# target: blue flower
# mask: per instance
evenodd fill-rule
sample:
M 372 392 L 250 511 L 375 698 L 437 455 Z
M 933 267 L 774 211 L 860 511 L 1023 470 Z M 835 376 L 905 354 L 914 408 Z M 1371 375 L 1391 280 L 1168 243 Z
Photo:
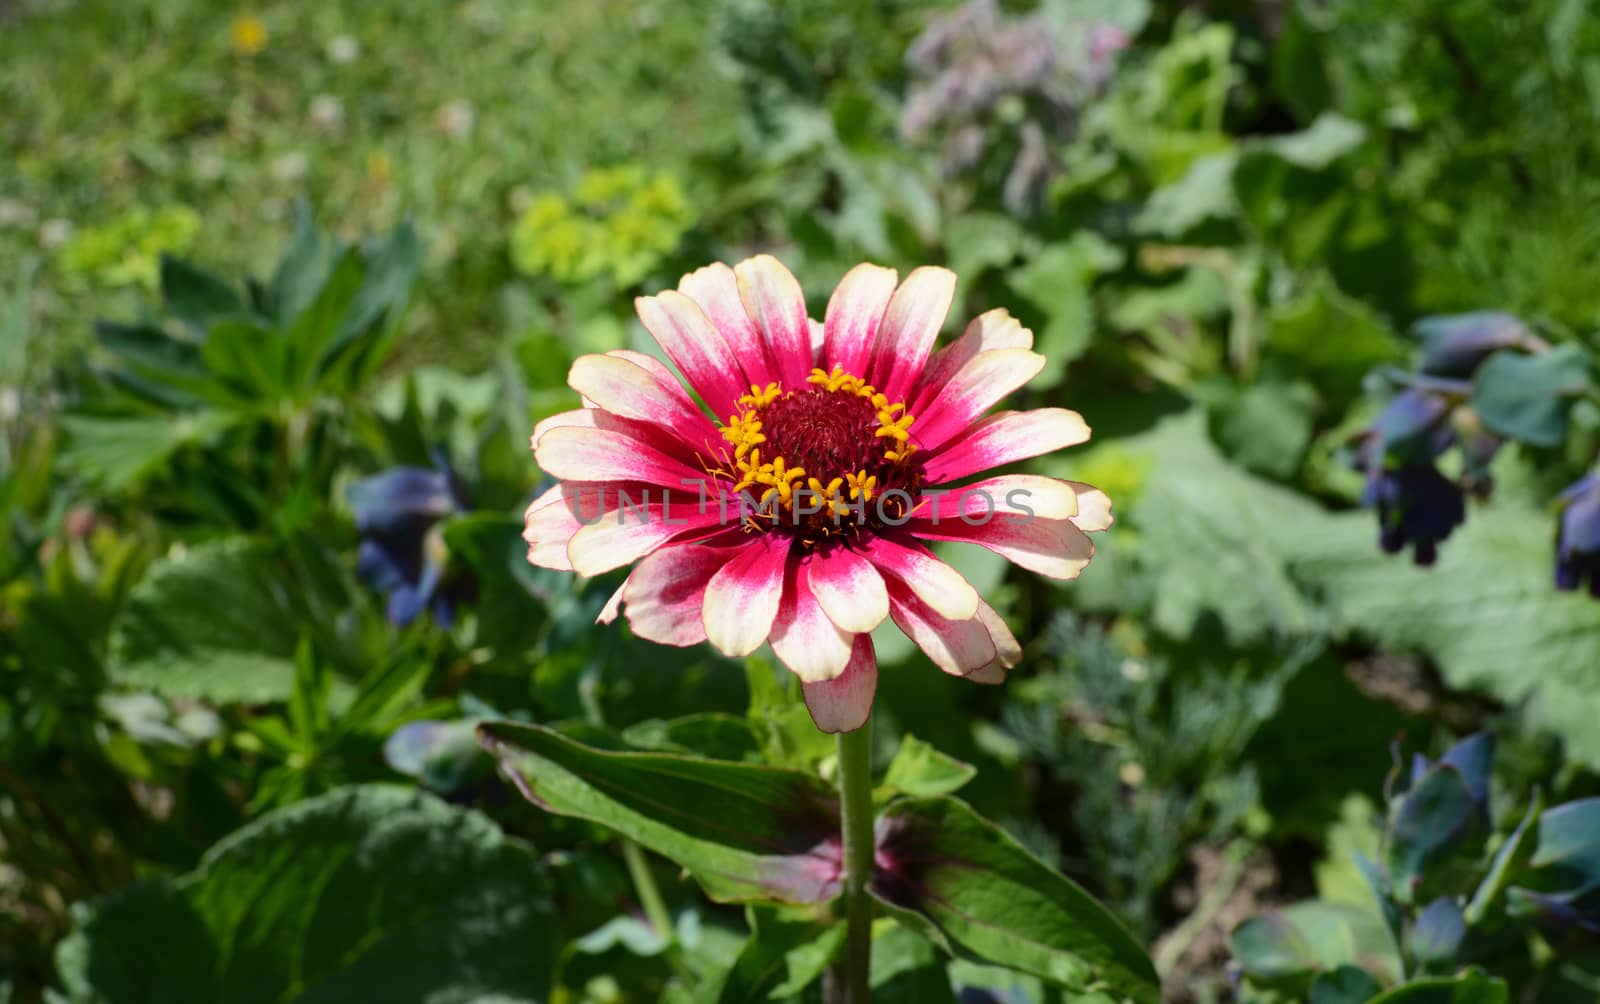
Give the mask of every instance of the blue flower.
M 467 503 L 449 468 L 440 463 L 440 469 L 396 467 L 351 485 L 347 495 L 362 539 L 358 554 L 358 573 L 369 585 L 386 594 L 388 620 L 399 626 L 410 624 L 426 609 L 441 626 L 449 626 L 465 583 L 448 581 L 448 553 L 438 524 L 446 517 L 466 510 Z
M 1446 395 L 1414 386 L 1403 391 L 1390 401 L 1365 434 L 1357 456 L 1367 475 L 1362 504 L 1378 508 L 1381 546 L 1386 553 L 1398 553 L 1411 544 L 1417 565 L 1431 565 L 1437 560 L 1437 545 L 1465 520 L 1465 494 L 1460 484 L 1441 475 L 1433 463 L 1456 439 L 1448 421 L 1451 411 Z
M 1558 499 L 1562 504 L 1556 546 L 1555 585 L 1562 590 L 1575 590 L 1586 582 L 1591 595 L 1600 598 L 1600 473 L 1591 473 L 1567 489 Z
M 1531 350 L 1543 345 L 1517 317 L 1503 312 L 1482 311 L 1464 314 L 1426 318 L 1416 324 L 1415 330 L 1424 343 L 1419 367 L 1421 373 L 1440 377 L 1468 378 L 1484 360 L 1497 351 L 1509 348 Z
M 1465 493 L 1459 484 L 1445 477 L 1431 464 L 1382 469 L 1368 484 L 1363 499 L 1365 504 L 1376 506 L 1379 514 L 1380 546 L 1387 553 L 1396 554 L 1409 545 L 1414 546 L 1414 560 L 1417 565 L 1430 566 L 1437 560 L 1437 545 L 1465 520 Z

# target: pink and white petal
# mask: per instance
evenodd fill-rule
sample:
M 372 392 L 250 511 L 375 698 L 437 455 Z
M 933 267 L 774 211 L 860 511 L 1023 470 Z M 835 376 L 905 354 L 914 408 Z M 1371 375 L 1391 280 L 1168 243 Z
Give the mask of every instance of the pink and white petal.
M 890 614 L 896 624 L 928 657 L 938 668 L 950 675 L 963 676 L 987 666 L 997 658 L 997 648 L 986 625 L 977 615 L 962 619 L 951 619 L 940 614 L 909 589 L 898 583 L 890 583 Z
M 998 664 L 1005 669 L 1010 669 L 1020 662 L 1022 655 L 1021 645 L 1005 621 L 994 608 L 985 602 L 980 602 L 978 618 L 986 627 L 996 648 Z
M 904 528 L 916 536 L 926 539 L 976 543 L 1031 571 L 1056 579 L 1074 579 L 1088 565 L 1094 554 L 1094 546 L 1090 538 L 1069 519 L 1049 519 L 1041 517 L 1012 520 L 1001 517 L 983 525 L 971 526 L 959 521 L 943 521 L 935 526 L 931 521 L 914 519 Z
M 1036 376 L 1044 366 L 1044 356 L 1025 349 L 998 349 L 979 353 L 966 363 L 961 368 L 916 415 L 916 421 L 912 428 L 913 438 L 926 449 L 937 449 L 963 430 L 973 425 L 989 408 Z
M 1078 515 L 1077 494 L 1071 482 L 1038 475 L 1012 474 L 992 477 L 963 486 L 951 488 L 936 487 L 926 489 L 913 512 L 915 517 L 941 524 L 947 521 L 959 520 L 979 524 L 1002 518 L 1047 518 L 1066 519 Z
M 770 534 L 755 537 L 731 560 L 714 574 L 708 583 L 702 609 L 702 617 L 707 637 L 711 644 L 726 655 L 740 657 L 748 655 L 768 639 L 781 601 L 786 565 L 789 555 L 788 538 Z
M 592 429 L 598 426 L 596 408 L 584 407 L 550 415 L 536 424 L 530 439 L 530 447 L 536 450 L 539 440 L 549 431 L 556 428 L 587 428 Z
M 1078 413 L 1063 408 L 1044 408 L 1035 410 L 1001 412 L 981 419 L 935 450 L 922 457 L 927 484 L 940 484 L 1018 461 L 1044 455 L 1088 441 L 1091 430 Z
M 888 616 L 888 594 L 881 575 L 866 557 L 846 547 L 837 547 L 814 555 L 801 566 L 803 582 L 828 618 L 843 631 L 860 634 L 872 631 Z
M 632 563 L 671 541 L 706 536 L 722 528 L 716 512 L 700 513 L 694 502 L 680 501 L 667 505 L 657 502 L 631 507 L 625 502 L 575 533 L 567 544 L 567 554 L 574 571 L 583 576 L 595 576 Z
M 573 571 L 566 549 L 571 537 L 585 524 L 573 514 L 572 506 L 582 489 L 570 483 L 562 483 L 556 485 L 533 500 L 525 511 L 523 538 L 529 547 L 528 561 L 537 566 L 563 571 Z
M 971 682 L 988 685 L 995 685 L 1005 683 L 1007 676 L 1006 671 L 996 661 L 985 666 L 966 674 L 963 678 Z
M 614 622 L 621 611 L 624 591 L 627 586 L 626 578 L 612 594 L 596 619 L 596 623 L 609 625 Z
M 737 399 L 748 392 L 749 386 L 736 353 L 694 300 L 674 289 L 653 296 L 635 298 L 635 308 L 642 322 L 683 375 L 690 386 L 719 417 L 733 414 L 738 408 Z
M 657 445 L 632 432 L 601 428 L 556 427 L 545 432 L 535 445 L 535 460 L 539 467 L 550 476 L 565 480 L 594 481 L 633 481 L 673 488 L 682 488 L 685 482 L 695 483 L 706 479 L 703 472 L 670 455 Z
M 894 269 L 863 263 L 852 268 L 842 279 L 829 300 L 825 315 L 825 338 L 821 368 L 830 371 L 835 365 L 848 372 L 860 376 L 866 371 L 883 317 L 897 284 L 898 274 Z
M 791 272 L 771 255 L 758 255 L 740 262 L 734 267 L 740 298 L 748 315 L 761 335 L 779 375 L 778 379 L 787 387 L 803 387 L 813 365 L 809 318 L 802 288 Z
M 891 594 L 896 583 L 902 585 L 943 616 L 954 619 L 966 619 L 975 616 L 980 600 L 976 591 L 957 570 L 934 556 L 925 546 L 915 542 L 904 544 L 878 535 L 867 546 L 865 555 L 888 582 Z
M 780 380 L 780 372 L 755 324 L 746 309 L 740 294 L 738 280 L 733 269 L 722 263 L 714 263 L 685 275 L 677 288 L 697 303 L 733 350 L 743 371 L 743 382 L 746 388 L 752 384 L 764 387 L 769 383 Z
M 704 450 L 723 439 L 716 428 L 695 404 L 675 378 L 662 379 L 659 375 L 629 359 L 609 354 L 589 354 L 575 360 L 569 372 L 568 384 L 605 411 L 628 420 L 657 425 L 672 432 L 689 444 Z
M 864 725 L 872 709 L 878 677 L 875 652 L 869 635 L 862 634 L 855 637 L 850 659 L 843 672 L 837 678 L 824 682 L 802 684 L 805 703 L 818 729 L 826 733 L 852 732 Z
M 706 589 L 711 578 L 738 553 L 737 549 L 712 547 L 697 543 L 667 545 L 644 558 L 623 585 L 626 616 L 635 635 L 660 644 L 685 647 L 702 643 L 707 638 L 701 616 Z
M 947 346 L 934 353 L 915 384 L 908 407 L 915 414 L 919 406 L 931 400 L 937 393 L 963 366 L 980 352 L 1006 348 L 1032 349 L 1033 334 L 1003 308 L 995 308 L 973 319 L 960 337 Z
M 957 279 L 956 274 L 944 268 L 925 266 L 912 271 L 890 299 L 876 337 L 866 378 L 891 400 L 903 400 L 909 395 L 929 358 L 938 335 L 947 317 L 954 295 Z
M 839 628 L 830 620 L 811 594 L 803 570 L 791 561 L 782 599 L 769 640 L 775 655 L 805 683 L 822 682 L 836 678 L 844 671 L 852 652 L 854 635 Z
M 1087 532 L 1096 532 L 1105 530 L 1112 526 L 1114 521 L 1111 501 L 1104 491 L 1087 484 L 1076 482 L 1068 482 L 1073 488 L 1078 498 L 1078 512 L 1071 520 L 1078 528 Z

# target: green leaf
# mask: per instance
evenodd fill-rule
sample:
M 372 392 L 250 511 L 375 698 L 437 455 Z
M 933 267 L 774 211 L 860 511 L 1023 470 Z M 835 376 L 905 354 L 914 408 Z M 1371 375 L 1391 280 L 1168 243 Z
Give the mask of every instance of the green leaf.
M 156 562 L 132 592 L 112 640 L 113 676 L 128 686 L 149 689 L 168 697 L 202 699 L 225 703 L 258 703 L 285 699 L 292 691 L 295 672 L 295 646 L 304 624 L 292 607 L 281 577 L 267 562 L 261 549 L 245 539 L 211 542 Z
M 1364 963 L 1376 963 L 1391 971 L 1396 968 L 1390 936 L 1382 921 L 1370 912 L 1342 903 L 1311 899 L 1246 920 L 1229 937 L 1229 948 L 1247 976 L 1259 986 L 1284 989 L 1292 993 L 1301 993 L 1315 974 L 1339 971 L 1340 967 Z
M 283 253 L 268 290 L 268 307 L 279 327 L 285 326 L 298 316 L 316 299 L 326 280 L 339 245 L 336 241 L 317 228 L 309 203 L 303 200 L 297 202 L 295 214 L 295 230 Z
M 895 923 L 882 931 L 884 924 L 874 924 L 869 981 L 872 1000 L 877 1004 L 956 1004 L 957 999 L 951 987 L 946 961 L 936 947 L 916 930 Z
M 293 1000 L 300 1004 L 362 1000 L 404 1002 L 543 1001 L 551 982 L 555 947 L 553 915 L 542 864 L 531 846 L 505 838 L 492 821 L 413 790 L 375 784 L 346 788 L 263 817 L 210 848 L 194 872 L 149 881 L 75 910 L 76 929 L 58 949 L 57 962 L 66 997 L 73 1004 L 141 1004 L 152 1001 L 202 1001 L 230 1004 Z
M 638 723 L 625 729 L 622 734 L 624 741 L 639 749 L 697 755 L 719 760 L 759 762 L 761 746 L 760 738 L 746 719 L 725 713 L 703 712 L 666 720 L 653 719 Z
M 1232 218 L 1238 214 L 1238 202 L 1233 189 L 1232 176 L 1239 155 L 1232 150 L 1203 156 L 1194 160 L 1182 177 L 1154 191 L 1132 222 L 1137 233 L 1176 241 L 1210 222 Z
M 752 932 L 729 970 L 704 981 L 695 994 L 695 1000 L 704 1004 L 743 1004 L 754 1001 L 786 999 L 800 993 L 819 979 L 842 945 L 846 931 L 845 925 L 785 919 L 771 911 L 751 909 L 749 913 Z
M 1589 386 L 1589 364 L 1583 349 L 1569 342 L 1540 354 L 1526 354 L 1510 351 L 1497 352 L 1482 364 L 1475 375 L 1472 405 L 1487 427 L 1503 436 L 1547 448 L 1559 447 L 1566 437 L 1568 413 L 1574 398 L 1586 392 Z
M 1268 344 L 1277 358 L 1296 373 L 1307 377 L 1326 391 L 1340 398 L 1356 394 L 1366 373 L 1381 363 L 1398 359 L 1402 346 L 1366 304 L 1346 296 L 1323 277 L 1298 299 L 1272 308 L 1266 315 Z
M 1046 365 L 1034 382 L 1036 386 L 1047 388 L 1061 382 L 1068 364 L 1087 349 L 1092 339 L 1094 327 L 1090 288 L 1096 277 L 1121 266 L 1124 256 L 1122 250 L 1091 231 L 1082 230 L 1074 233 L 1068 240 L 1047 246 L 1025 264 L 1013 269 L 1007 276 L 1009 284 L 1043 313 L 1045 320 L 1037 335 L 1035 350 L 1046 356 Z
M 1244 387 L 1225 384 L 1208 397 L 1212 436 L 1227 450 L 1231 458 L 1253 471 L 1278 479 L 1289 479 L 1299 468 L 1301 459 L 1311 440 L 1315 416 L 1315 390 L 1307 383 L 1264 380 Z
M 347 250 L 334 261 L 315 298 L 295 316 L 285 332 L 285 352 L 293 362 L 287 368 L 287 381 L 299 391 L 308 391 L 325 367 L 334 345 L 363 287 L 364 270 L 359 256 L 352 250 Z
M 1364 970 L 1352 965 L 1342 965 L 1330 972 L 1320 974 L 1312 981 L 1307 998 L 1307 1004 L 1363 1004 L 1381 992 L 1380 984 Z
M 986 269 L 1009 265 L 1022 251 L 1028 239 L 1026 231 L 1010 217 L 998 213 L 972 212 L 957 216 L 949 222 L 944 238 L 949 267 L 970 282 Z
M 1139 528 L 1138 554 L 1153 579 L 1153 620 L 1159 628 L 1177 639 L 1190 636 L 1204 613 L 1217 615 L 1230 639 L 1242 644 L 1269 638 L 1317 634 L 1324 616 L 1289 575 L 1287 544 L 1294 535 L 1308 533 L 1331 517 L 1303 496 L 1260 479 L 1227 462 L 1207 438 L 1198 412 L 1166 421 L 1140 440 L 1125 441 L 1126 447 L 1148 462 L 1150 478 L 1132 505 L 1132 522 Z
M 1440 764 L 1427 772 L 1413 789 L 1405 795 L 1391 828 L 1385 859 L 1388 879 L 1395 898 L 1404 905 L 1413 903 L 1427 866 L 1448 853 L 1467 833 L 1474 818 L 1475 805 L 1472 793 L 1461 772 L 1448 765 Z
M 899 919 L 924 931 L 942 947 L 1045 978 L 1072 990 L 1107 989 L 1140 1003 L 1160 1000 L 1159 980 L 1152 962 L 1120 921 L 1082 889 L 1032 855 L 1014 839 L 955 798 L 907 799 L 892 804 L 879 818 L 878 869 L 869 891 Z
M 932 745 L 908 734 L 902 739 L 899 748 L 875 794 L 881 800 L 897 794 L 919 797 L 927 797 L 950 794 L 962 787 L 976 775 L 977 768 L 940 752 Z
M 1551 730 L 1566 741 L 1568 755 L 1590 765 L 1600 765 L 1600 731 L 1593 726 L 1600 709 L 1600 605 L 1587 597 L 1554 591 L 1550 584 L 1553 530 L 1548 513 L 1525 506 L 1503 491 L 1489 504 L 1478 509 L 1441 550 L 1437 566 L 1426 570 L 1381 554 L 1375 546 L 1376 528 L 1370 512 L 1333 516 L 1320 514 L 1301 521 L 1272 523 L 1281 551 L 1290 558 L 1294 577 L 1323 595 L 1337 626 L 1394 652 L 1426 654 L 1439 668 L 1447 684 L 1458 689 L 1481 689 L 1507 704 L 1521 706 L 1529 724 Z
M 598 821 L 679 864 L 695 876 L 713 899 L 722 902 L 750 901 L 825 902 L 838 895 L 841 853 L 835 795 L 815 777 L 793 771 L 668 754 L 608 752 L 585 746 L 543 727 L 488 722 L 479 728 L 480 740 L 501 765 L 502 771 L 530 802 L 554 813 Z
M 1450 978 L 1438 978 L 1412 981 L 1370 999 L 1369 1004 L 1508 1004 L 1509 990 L 1505 981 L 1475 967 Z
M 192 444 L 207 445 L 237 420 L 235 416 L 215 411 L 197 411 L 178 415 L 157 417 L 66 415 L 59 420 L 68 440 L 58 456 L 63 468 L 108 493 L 125 491 L 167 464 L 178 451 Z
M 202 335 L 216 322 L 227 319 L 250 320 L 254 315 L 238 291 L 219 277 L 191 263 L 163 255 L 160 266 L 160 289 L 168 311 L 194 332 Z

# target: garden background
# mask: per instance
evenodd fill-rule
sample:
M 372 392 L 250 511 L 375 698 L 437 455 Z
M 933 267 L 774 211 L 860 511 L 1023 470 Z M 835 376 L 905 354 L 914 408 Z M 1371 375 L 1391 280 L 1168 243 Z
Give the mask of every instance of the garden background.
M 1600 430 L 1592 353 L 1600 349 L 1600 25 L 1583 0 L 1320 0 L 1013 4 L 754 0 L 259 4 L 171 0 L 0 0 L 0 1001 L 817 999 L 827 949 L 794 914 L 715 904 L 681 869 L 594 823 L 540 813 L 498 776 L 472 731 L 484 719 L 545 723 L 586 744 L 832 771 L 831 755 L 776 661 L 656 647 L 593 621 L 622 573 L 587 581 L 528 566 L 519 521 L 543 479 L 527 447 L 536 420 L 579 403 L 565 376 L 576 355 L 622 347 L 655 352 L 631 305 L 700 265 L 771 251 L 796 271 L 817 318 L 834 283 L 856 262 L 947 265 L 961 276 L 950 328 L 990 307 L 1009 307 L 1050 361 L 1025 400 L 1080 411 L 1095 439 L 1030 469 L 1100 485 L 1118 518 L 1078 582 L 1045 583 L 976 548 L 947 555 L 1014 627 L 1026 654 L 1005 687 L 980 688 L 931 670 L 903 637 L 884 634 L 874 758 L 900 792 L 952 791 L 1108 906 L 1149 949 L 1169 1000 L 1299 999 L 1353 964 L 1372 977 L 1339 1002 L 1430 973 L 1457 999 L 1596 1000 L 1600 855 L 1556 907 L 1502 911 L 1446 952 L 1383 913 L 1353 855 L 1390 862 L 1411 760 L 1488 729 L 1497 745 L 1475 850 L 1484 864 L 1537 809 L 1600 794 L 1600 601 L 1554 587 L 1560 494 L 1593 467 Z M 1384 402 L 1447 375 L 1441 472 L 1472 497 L 1431 567 L 1381 550 L 1371 485 L 1400 454 Z M 1062 999 L 1047 979 L 945 952 L 885 919 L 873 974 L 879 1000 Z M 450 506 L 420 522 L 374 477 L 401 466 L 448 474 Z M 357 558 L 376 546 L 410 554 L 402 583 Z M 1470 366 L 1439 362 L 1466 344 Z

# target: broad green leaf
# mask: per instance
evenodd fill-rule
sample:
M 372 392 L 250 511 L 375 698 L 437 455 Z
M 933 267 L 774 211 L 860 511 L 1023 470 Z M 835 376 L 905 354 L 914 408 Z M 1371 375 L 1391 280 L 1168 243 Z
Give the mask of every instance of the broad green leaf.
M 309 203 L 301 199 L 296 205 L 294 234 L 285 248 L 268 290 L 267 301 L 273 317 L 281 329 L 304 311 L 318 295 L 327 279 L 328 273 L 338 249 L 338 242 L 321 231 L 316 225 Z
M 1054 386 L 1064 376 L 1067 364 L 1087 350 L 1093 335 L 1093 315 L 1089 292 L 1095 277 L 1120 266 L 1124 256 L 1122 250 L 1091 231 L 1080 230 L 1066 240 L 1047 246 L 1026 263 L 1010 271 L 1007 277 L 1009 284 L 1034 305 L 1044 316 L 1043 326 L 1036 332 L 1035 350 L 1046 356 L 1046 365 L 1034 382 L 1041 387 Z
M 1341 398 L 1356 393 L 1367 372 L 1381 363 L 1397 360 L 1403 351 L 1400 344 L 1368 306 L 1343 294 L 1324 278 L 1297 299 L 1270 309 L 1266 317 L 1268 346 L 1273 356 L 1298 375 L 1306 376 L 1326 392 Z
M 487 722 L 480 727 L 480 739 L 525 798 L 548 811 L 602 823 L 686 868 L 716 901 L 824 902 L 838 895 L 840 856 L 837 799 L 817 778 L 800 772 L 670 754 L 609 752 L 588 747 L 542 727 Z
M 202 335 L 215 323 L 222 320 L 251 320 L 253 313 L 238 291 L 220 278 L 186 261 L 163 255 L 160 264 L 160 288 L 167 310 L 193 331 Z
M 1023 250 L 1029 240 L 1026 231 L 1010 217 L 998 213 L 974 212 L 955 216 L 947 226 L 944 238 L 949 267 L 965 280 L 972 281 L 985 269 L 1009 265 Z
M 323 368 L 330 350 L 340 333 L 343 321 L 349 315 L 362 288 L 364 271 L 360 257 L 352 250 L 346 250 L 332 264 L 324 282 L 313 299 L 288 324 L 284 332 L 285 352 L 290 362 L 286 369 L 286 382 L 302 394 L 309 391 Z
M 173 408 L 190 407 L 202 402 L 216 403 L 233 401 L 227 389 L 220 387 L 205 365 L 197 342 L 173 337 L 157 326 L 142 324 L 121 324 L 103 321 L 95 323 L 95 331 L 99 345 L 115 362 L 108 370 L 109 378 L 124 390 L 136 396 Z
M 877 1004 L 955 1004 L 957 998 L 951 987 L 947 961 L 936 947 L 916 930 L 899 924 L 878 923 L 874 925 L 869 982 L 872 1000 Z
M 1363 1004 L 1381 992 L 1380 984 L 1363 969 L 1350 965 L 1342 965 L 1332 971 L 1319 974 L 1313 981 L 1307 994 L 1307 1004 Z
M 68 440 L 58 456 L 63 468 L 108 493 L 125 491 L 167 464 L 178 451 L 192 444 L 206 445 L 236 421 L 235 416 L 218 411 L 196 411 L 177 415 L 157 417 L 133 416 L 109 417 L 85 415 L 66 415 L 59 420 Z
M 533 847 L 504 837 L 492 821 L 408 788 L 374 785 L 345 788 L 260 818 L 211 848 L 192 873 L 151 880 L 75 910 L 76 929 L 58 949 L 57 965 L 70 1004 L 144 1004 L 170 1002 L 334 1004 L 357 1000 L 435 1004 L 544 1001 L 552 978 L 555 928 L 543 865 Z
M 1472 794 L 1461 772 L 1441 763 L 1427 772 L 1413 789 L 1406 793 L 1392 824 L 1385 858 L 1388 879 L 1395 898 L 1403 904 L 1414 903 L 1427 866 L 1445 856 L 1467 836 L 1475 817 L 1475 805 Z
M 627 743 L 639 749 L 690 754 L 720 760 L 759 762 L 761 746 L 760 738 L 745 718 L 723 713 L 702 712 L 665 720 L 653 719 L 638 723 L 624 730 L 622 736 Z
M 1487 427 L 1500 435 L 1542 447 L 1555 448 L 1566 439 L 1568 412 L 1574 398 L 1589 387 L 1589 364 L 1582 347 L 1568 343 L 1537 355 L 1508 351 L 1499 352 L 1484 362 L 1475 374 L 1472 405 Z
M 1263 380 L 1244 387 L 1227 384 L 1208 396 L 1211 433 L 1234 460 L 1253 471 L 1275 478 L 1288 479 L 1299 469 L 1301 459 L 1310 443 L 1315 419 L 1315 390 L 1307 383 Z
M 1243 644 L 1269 637 L 1307 636 L 1319 632 L 1323 615 L 1289 575 L 1287 540 L 1274 539 L 1312 532 L 1330 518 L 1314 503 L 1293 492 L 1264 481 L 1227 462 L 1204 434 L 1201 415 L 1191 414 L 1166 421 L 1145 437 L 1127 442 L 1127 449 L 1148 461 L 1149 477 L 1131 508 L 1132 521 L 1139 529 L 1138 555 L 1154 579 L 1154 624 L 1175 638 L 1189 637 L 1203 614 L 1216 614 L 1230 638 Z
M 1508 704 L 1521 706 L 1532 724 L 1554 731 L 1566 741 L 1568 754 L 1590 765 L 1600 764 L 1600 731 L 1594 727 L 1600 701 L 1600 604 L 1580 595 L 1557 592 L 1550 587 L 1553 527 L 1548 513 L 1527 507 L 1502 492 L 1491 504 L 1475 509 L 1464 526 L 1442 547 L 1437 566 L 1426 570 L 1379 553 L 1373 514 L 1364 512 L 1273 523 L 1270 530 L 1289 559 L 1294 577 L 1323 595 L 1339 628 L 1394 651 L 1426 654 L 1453 688 L 1479 688 Z
M 1482 922 L 1504 891 L 1513 873 L 1521 868 L 1534 852 L 1536 827 L 1545 803 L 1543 792 L 1536 789 L 1528 807 L 1517 827 L 1495 852 L 1489 870 L 1477 888 L 1465 910 L 1465 917 L 1469 926 L 1474 926 Z
M 1230 950 L 1245 973 L 1255 984 L 1301 993 L 1316 974 L 1336 972 L 1341 966 L 1358 965 L 1391 973 L 1396 967 L 1391 941 L 1382 921 L 1370 912 L 1345 904 L 1311 899 L 1246 920 L 1229 937 Z
M 977 774 L 976 768 L 941 752 L 932 745 L 908 734 L 902 739 L 899 748 L 875 794 L 881 800 L 897 794 L 920 797 L 950 794 L 962 787 Z
M 1238 155 L 1232 150 L 1199 157 L 1192 162 L 1183 176 L 1153 192 L 1132 222 L 1139 233 L 1176 241 L 1207 223 L 1232 218 L 1238 214 L 1238 202 L 1233 189 L 1232 178 Z
M 870 886 L 871 894 L 904 921 L 924 931 L 944 948 L 1034 974 L 1077 992 L 1100 988 L 1137 1002 L 1156 1002 L 1161 994 L 1153 963 L 1119 920 L 1081 888 L 1033 856 L 1014 839 L 955 798 L 906 799 L 890 805 L 879 818 L 878 869 Z
M 283 367 L 285 347 L 278 332 L 256 323 L 228 319 L 219 321 L 212 326 L 201 349 L 202 358 L 211 374 L 231 392 L 235 408 L 242 411 L 267 410 L 272 408 L 283 395 L 285 389 Z
M 845 925 L 786 919 L 770 911 L 751 909 L 748 913 L 753 930 L 730 969 L 702 982 L 693 998 L 702 1004 L 740 1004 L 771 999 L 780 1000 L 799 994 L 819 979 L 842 945 L 846 931 Z
M 1370 999 L 1369 1004 L 1508 1004 L 1509 990 L 1506 982 L 1475 967 L 1453 977 L 1417 980 L 1401 985 Z
M 168 697 L 195 698 L 221 702 L 266 702 L 284 699 L 293 691 L 295 646 L 304 626 L 291 604 L 280 575 L 268 565 L 259 547 L 241 538 L 208 543 L 157 561 L 132 593 L 112 641 L 114 678 L 130 686 L 146 688 Z

